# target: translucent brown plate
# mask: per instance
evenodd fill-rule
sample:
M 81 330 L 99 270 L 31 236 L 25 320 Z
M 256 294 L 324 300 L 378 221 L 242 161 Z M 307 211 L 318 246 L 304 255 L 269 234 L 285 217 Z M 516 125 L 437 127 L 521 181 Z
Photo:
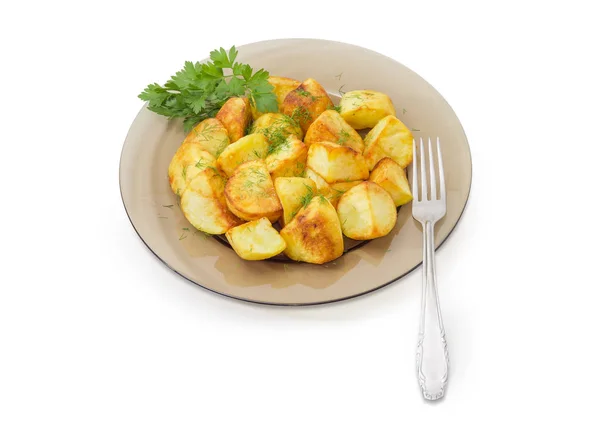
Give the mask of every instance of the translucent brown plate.
M 281 305 L 312 305 L 348 299 L 380 288 L 401 278 L 421 263 L 422 252 L 421 227 L 412 218 L 410 205 L 399 208 L 397 225 L 389 235 L 355 247 L 333 262 L 321 266 L 277 260 L 256 261 L 252 262 L 240 259 L 224 241 L 196 231 L 185 219 L 169 186 L 167 170 L 171 158 L 185 136 L 180 122 L 167 120 L 143 107 L 134 121 L 124 143 L 120 165 L 120 184 L 123 203 L 133 227 L 150 250 L 173 271 L 203 288 L 234 298 L 257 303 Z M 260 42 L 239 47 L 238 60 L 269 71 L 273 75 L 292 77 L 301 80 L 312 77 L 318 81 L 333 95 L 352 89 L 372 89 L 384 92 L 392 98 L 399 118 L 411 129 L 416 137 L 440 137 L 446 175 L 447 197 L 447 215 L 436 227 L 436 247 L 444 242 L 457 223 L 466 205 L 471 183 L 471 160 L 468 142 L 460 122 L 449 105 L 437 91 L 417 74 L 392 59 L 360 47 L 337 42 L 307 39 L 286 39 Z

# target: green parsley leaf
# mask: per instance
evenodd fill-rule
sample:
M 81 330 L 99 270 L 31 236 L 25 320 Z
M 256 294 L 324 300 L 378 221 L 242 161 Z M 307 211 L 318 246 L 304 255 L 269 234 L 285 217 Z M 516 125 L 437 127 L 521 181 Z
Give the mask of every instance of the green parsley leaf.
M 255 72 L 249 65 L 235 62 L 238 52 L 234 45 L 228 50 L 221 48 L 214 50 L 210 53 L 210 61 L 203 63 L 186 61 L 183 68 L 177 72 L 162 86 L 156 83 L 150 84 L 139 94 L 139 98 L 148 103 L 148 109 L 169 119 L 182 118 L 185 131 L 189 132 L 195 125 L 205 119 L 214 117 L 218 111 L 229 98 L 237 96 L 248 96 L 258 111 L 263 112 L 278 112 L 277 100 L 273 90 L 273 86 L 268 82 L 269 72 L 262 69 Z

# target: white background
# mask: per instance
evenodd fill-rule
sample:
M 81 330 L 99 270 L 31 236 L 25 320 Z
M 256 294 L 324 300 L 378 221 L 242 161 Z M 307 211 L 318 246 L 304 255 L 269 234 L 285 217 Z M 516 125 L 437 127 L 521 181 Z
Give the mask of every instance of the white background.
M 451 433 L 474 434 L 539 433 L 598 433 L 599 380 L 598 187 L 600 68 L 598 64 L 600 33 L 593 1 L 405 2 L 330 3 L 323 1 L 119 2 L 3 2 L 0 8 L 0 172 L 2 187 L 0 222 L 0 434 L 334 434 Z M 199 289 L 168 270 L 144 246 L 127 221 L 118 190 L 118 164 L 123 139 L 142 103 L 135 97 L 148 82 L 164 81 L 186 61 L 203 59 L 212 48 L 285 37 L 316 37 L 361 45 L 394 58 L 423 76 L 450 102 L 464 126 L 471 145 L 474 167 L 473 190 L 466 212 L 454 234 L 438 252 L 438 276 L 452 364 L 450 383 L 445 400 L 432 406 L 421 399 L 413 370 L 419 307 L 420 273 L 414 273 L 394 285 L 355 300 L 322 307 L 283 309 L 244 304 Z

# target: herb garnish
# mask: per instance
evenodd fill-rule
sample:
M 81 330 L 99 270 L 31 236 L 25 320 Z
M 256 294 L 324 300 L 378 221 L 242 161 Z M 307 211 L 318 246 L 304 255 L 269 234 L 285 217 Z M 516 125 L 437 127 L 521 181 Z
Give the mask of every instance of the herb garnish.
M 184 118 L 184 131 L 189 132 L 196 124 L 205 119 L 214 117 L 223 104 L 231 97 L 238 96 L 251 96 L 250 100 L 259 112 L 277 112 L 277 101 L 271 84 L 267 80 L 270 74 L 263 69 L 254 72 L 250 65 L 235 62 L 238 53 L 234 45 L 229 51 L 221 48 L 210 53 L 210 61 L 203 63 L 186 61 L 183 68 L 162 86 L 156 83 L 149 84 L 139 96 L 141 100 L 148 101 L 148 109 L 170 119 L 177 118 Z

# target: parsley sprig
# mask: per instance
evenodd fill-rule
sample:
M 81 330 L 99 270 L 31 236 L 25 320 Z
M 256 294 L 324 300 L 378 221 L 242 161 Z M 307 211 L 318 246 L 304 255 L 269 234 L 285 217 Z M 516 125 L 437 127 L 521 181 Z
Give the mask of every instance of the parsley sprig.
M 143 100 L 148 102 L 148 109 L 170 119 L 177 118 L 183 118 L 185 132 L 189 131 L 200 121 L 215 116 L 218 111 L 230 97 L 239 96 L 249 96 L 251 102 L 259 112 L 277 112 L 277 101 L 271 84 L 267 80 L 270 74 L 262 68 L 255 72 L 249 65 L 235 62 L 238 52 L 234 46 L 227 52 L 223 47 L 210 53 L 210 61 L 203 63 L 186 61 L 183 68 L 162 86 L 156 83 L 148 85 L 138 97 Z

